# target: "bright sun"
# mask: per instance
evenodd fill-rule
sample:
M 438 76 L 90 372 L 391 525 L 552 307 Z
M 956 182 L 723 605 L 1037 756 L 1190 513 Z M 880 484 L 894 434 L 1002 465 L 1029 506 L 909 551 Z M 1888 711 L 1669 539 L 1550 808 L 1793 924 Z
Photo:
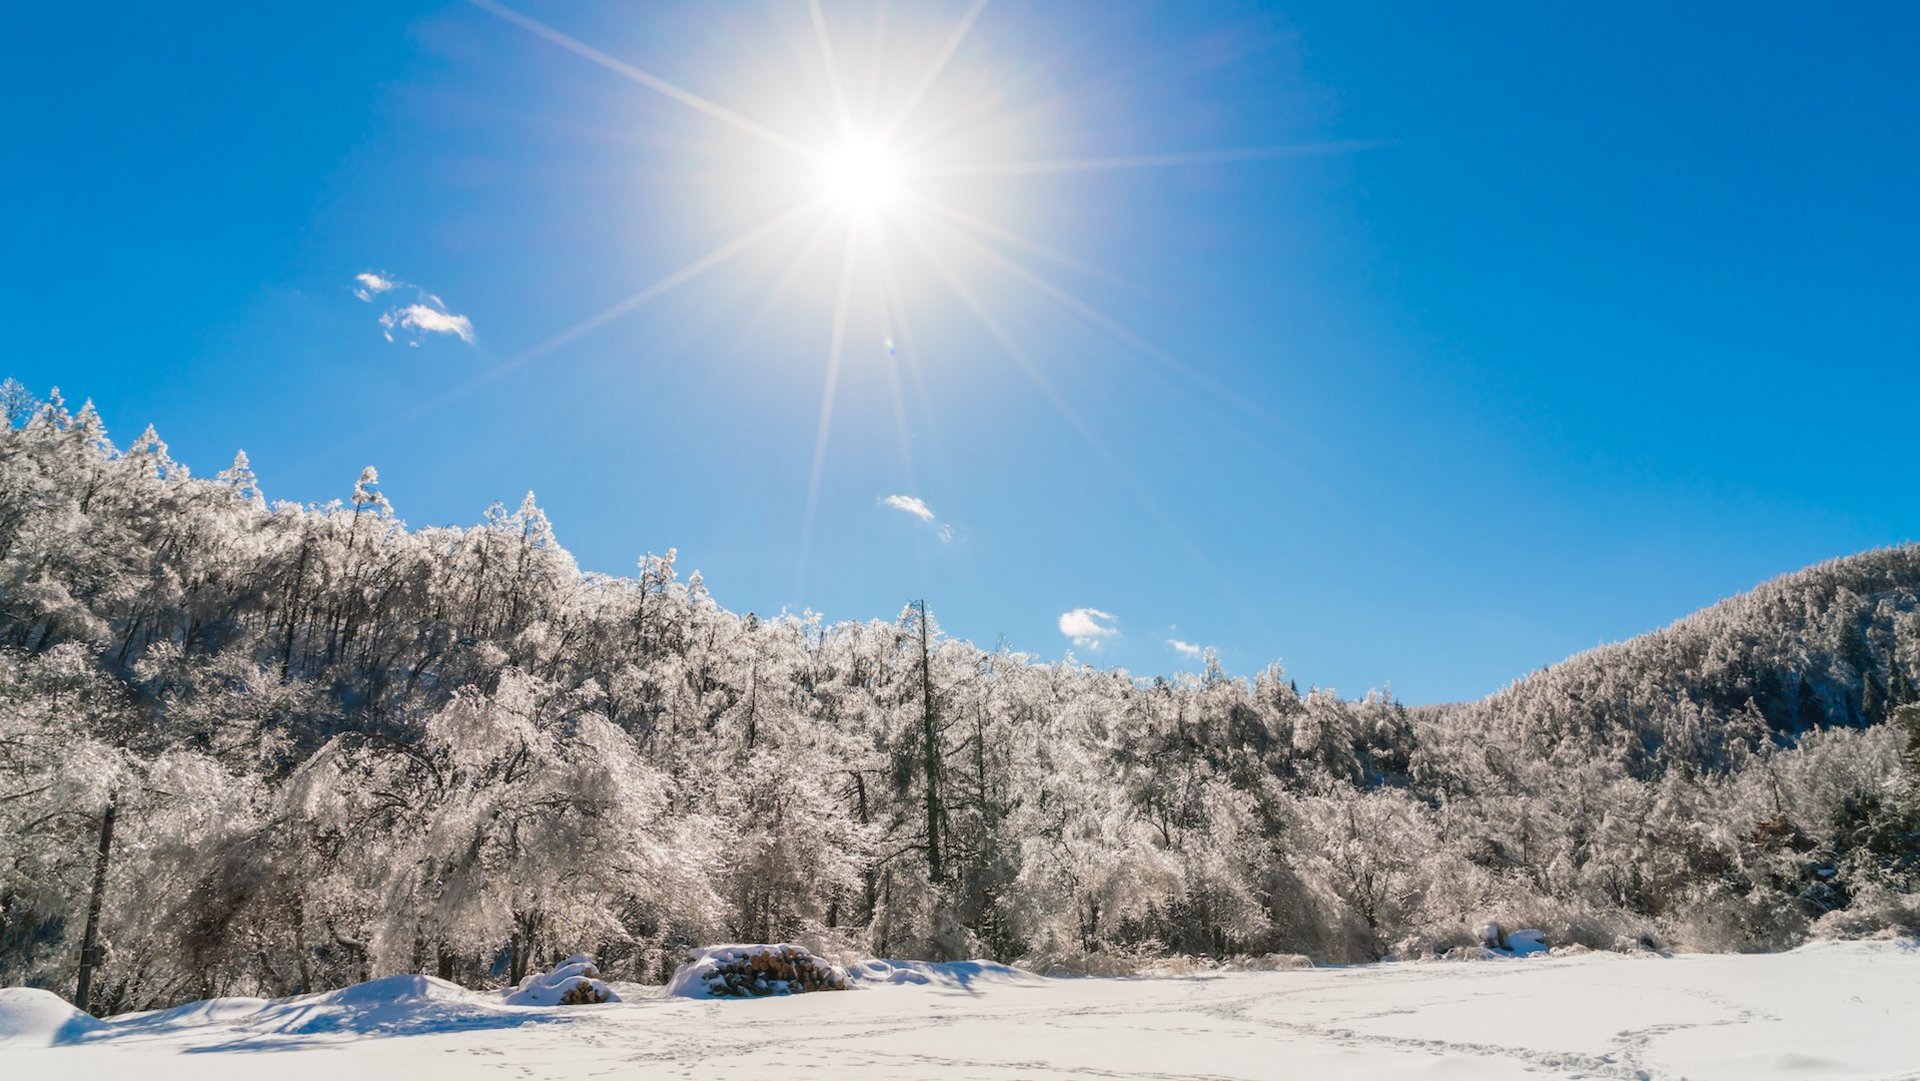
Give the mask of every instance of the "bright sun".
M 849 213 L 864 215 L 884 210 L 900 196 L 900 172 L 897 161 L 884 145 L 871 139 L 851 135 L 837 147 L 822 154 L 819 159 L 817 177 L 823 194 Z
M 807 66 L 777 83 L 751 84 L 738 92 L 751 100 L 753 85 L 781 94 L 756 103 L 766 112 L 801 123 L 784 131 L 611 55 L 495 0 L 470 0 L 499 18 L 752 139 L 760 157 L 724 159 L 728 186 L 774 179 L 785 209 L 578 324 L 496 365 L 480 378 L 522 365 L 732 260 L 778 243 L 792 258 L 751 323 L 756 323 L 798 281 L 812 279 L 810 297 L 832 297 L 831 331 L 798 551 L 803 571 L 822 481 L 843 360 L 883 372 L 894 404 L 904 475 L 911 476 L 911 432 L 901 390 L 902 373 L 924 394 L 906 306 L 912 280 L 897 276 L 896 267 L 938 282 L 1090 443 L 1093 438 L 983 299 L 1004 293 L 1006 281 L 1018 283 L 1020 295 L 1043 299 L 1187 385 L 1197 373 L 1056 283 L 1034 261 L 1107 277 L 995 220 L 1016 196 L 1014 178 L 1211 164 L 1319 152 L 1321 143 L 1118 156 L 1027 158 L 1025 149 L 1040 140 L 1052 104 L 1025 99 L 1024 79 L 1005 86 L 999 68 L 951 66 L 988 0 L 972 0 L 942 36 L 934 26 L 901 28 L 878 2 L 871 27 L 842 33 L 838 49 L 821 0 L 805 4 L 819 66 L 804 58 L 807 33 L 794 25 L 797 57 Z M 748 273 L 778 267 L 779 257 L 763 252 L 763 262 Z M 837 273 L 805 273 L 825 270 L 836 248 L 840 253 Z M 1237 404 L 1238 398 L 1208 385 L 1209 392 Z

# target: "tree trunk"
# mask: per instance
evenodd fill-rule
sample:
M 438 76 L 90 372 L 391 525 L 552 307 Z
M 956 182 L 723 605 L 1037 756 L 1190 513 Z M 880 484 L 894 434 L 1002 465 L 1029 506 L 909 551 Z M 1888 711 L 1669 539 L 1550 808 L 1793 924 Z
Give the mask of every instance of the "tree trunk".
M 877 896 L 878 866 L 868 860 L 862 871 L 863 887 L 862 901 L 864 918 L 870 923 L 876 910 Z M 863 774 L 857 769 L 851 772 L 854 783 L 858 821 L 863 827 L 870 823 L 869 803 Z
M 929 633 L 925 601 L 917 601 L 922 699 L 922 731 L 927 853 L 930 880 L 936 883 L 942 881 L 943 871 L 941 858 L 940 827 L 942 812 L 939 785 L 940 752 L 937 742 L 938 735 L 931 677 Z
M 77 1009 L 89 1010 L 93 979 L 102 959 L 98 941 L 99 923 L 103 908 L 117 806 L 117 792 L 110 793 L 102 817 L 94 872 L 83 938 L 74 1002 Z
M 306 939 L 303 902 L 297 899 L 292 903 L 292 916 L 294 927 L 294 937 L 300 980 L 299 993 L 305 994 L 311 993 L 313 989 L 312 970 L 309 946 Z
M 532 956 L 536 952 L 542 916 L 537 912 L 516 912 L 513 917 L 513 927 L 509 937 L 509 984 L 517 987 L 527 974 Z

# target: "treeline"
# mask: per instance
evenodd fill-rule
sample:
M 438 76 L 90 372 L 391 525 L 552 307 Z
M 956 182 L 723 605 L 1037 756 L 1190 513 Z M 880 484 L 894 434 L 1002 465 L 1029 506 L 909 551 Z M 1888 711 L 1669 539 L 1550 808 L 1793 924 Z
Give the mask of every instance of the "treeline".
M 551 955 L 590 949 L 614 978 L 663 979 L 689 944 L 790 940 L 861 954 L 1114 967 L 1160 956 L 1297 952 L 1340 962 L 1447 948 L 1487 920 L 1538 926 L 1559 943 L 1777 949 L 1809 933 L 1866 933 L 1916 922 L 1920 642 L 1920 548 L 1871 552 L 1787 577 L 1653 635 L 1577 657 L 1475 705 L 1410 710 L 1381 693 L 1354 700 L 1296 685 L 1276 666 L 1244 680 L 1219 671 L 1153 680 L 949 640 L 917 605 L 892 622 L 840 623 L 728 613 L 667 555 L 644 557 L 632 578 L 580 572 L 531 498 L 467 528 L 405 529 L 366 470 L 346 501 L 312 506 L 267 502 L 243 455 L 214 479 L 192 479 L 152 431 L 116 450 L 93 409 L 37 402 L 11 382 L 0 394 L 0 983 L 72 990 L 83 969 L 93 1009 L 119 1012 L 216 994 L 281 995 L 414 970 L 477 984 L 512 980 Z

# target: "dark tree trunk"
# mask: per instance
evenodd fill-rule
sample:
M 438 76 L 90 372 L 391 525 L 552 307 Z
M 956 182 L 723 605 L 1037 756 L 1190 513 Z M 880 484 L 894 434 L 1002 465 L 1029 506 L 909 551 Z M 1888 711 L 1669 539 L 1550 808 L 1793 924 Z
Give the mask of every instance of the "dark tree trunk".
M 299 993 L 306 994 L 313 992 L 313 985 L 310 949 L 306 939 L 304 916 L 304 904 L 296 899 L 292 904 L 292 916 L 295 946 L 300 980 Z
M 103 908 L 117 806 L 117 793 L 111 793 L 102 815 L 95 866 L 84 932 L 74 1002 L 77 1009 L 88 1010 L 92 994 L 93 977 L 103 958 L 98 943 L 99 923 Z
M 930 879 L 937 883 L 943 879 L 940 833 L 942 810 L 939 783 L 940 752 L 930 667 L 930 653 L 929 632 L 925 601 L 917 601 L 922 703 L 922 762 L 924 777 L 927 854 Z

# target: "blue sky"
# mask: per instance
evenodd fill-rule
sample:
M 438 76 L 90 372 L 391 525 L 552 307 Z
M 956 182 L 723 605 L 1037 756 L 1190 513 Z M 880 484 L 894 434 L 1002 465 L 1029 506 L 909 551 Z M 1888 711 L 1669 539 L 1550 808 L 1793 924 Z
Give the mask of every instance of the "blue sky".
M 246 449 L 273 498 L 341 498 L 371 462 L 400 515 L 415 525 L 465 522 L 532 489 L 585 568 L 618 573 L 670 545 L 736 611 L 810 607 L 832 619 L 886 617 L 923 594 L 951 634 L 1151 673 L 1194 667 L 1174 642 L 1213 647 L 1234 673 L 1280 658 L 1300 681 L 1427 702 L 1476 696 L 1578 649 L 1634 634 L 1811 561 L 1920 536 L 1914 406 L 1920 399 L 1920 168 L 1917 10 L 1904 4 L 1673 9 L 1653 4 L 1553 10 L 1547 5 L 988 4 L 938 62 L 967 4 L 893 5 L 878 40 L 870 3 L 821 9 L 848 112 L 885 120 L 933 79 L 888 146 L 906 146 L 894 185 L 971 223 L 828 205 L 706 265 L 701 259 L 821 192 L 812 164 L 770 139 L 659 92 L 664 84 L 812 147 L 832 142 L 838 111 L 806 4 L 525 4 L 512 9 L 554 33 L 467 3 L 13 7 L 0 25 L 6 144 L 5 370 L 35 388 L 94 398 L 122 444 L 150 422 L 202 476 Z M 580 324 L 663 280 L 672 287 L 597 325 Z M 357 298 L 363 272 L 393 287 Z

